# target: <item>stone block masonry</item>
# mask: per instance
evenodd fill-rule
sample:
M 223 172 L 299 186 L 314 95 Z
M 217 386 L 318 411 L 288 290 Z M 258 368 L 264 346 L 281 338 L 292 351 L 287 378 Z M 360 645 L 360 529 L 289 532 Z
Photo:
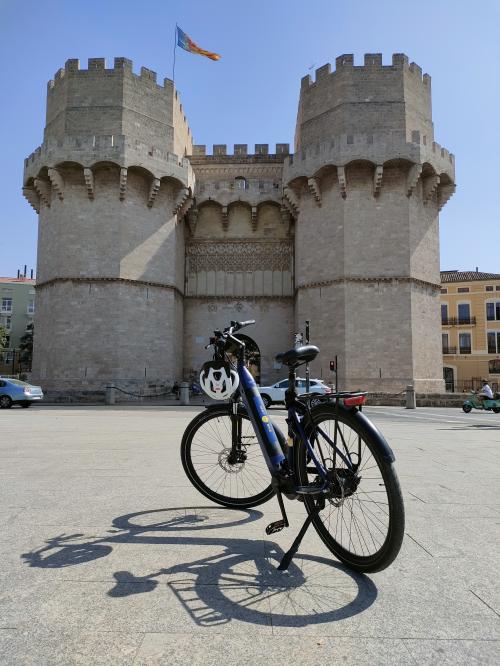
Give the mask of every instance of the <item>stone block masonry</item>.
M 257 350 L 260 381 L 271 382 L 284 375 L 274 364 L 274 354 L 292 345 L 294 332 L 309 318 L 321 353 L 311 372 L 331 381 L 328 360 L 339 355 L 342 387 L 396 393 L 412 383 L 419 392 L 443 390 L 439 314 L 438 212 L 455 191 L 454 156 L 434 141 L 430 77 L 401 53 L 384 66 L 381 54 L 366 54 L 361 66 L 348 54 L 337 57 L 334 70 L 326 64 L 301 82 L 293 155 L 287 143 L 247 145 L 214 144 L 211 153 L 205 145 L 195 144 L 179 97 L 171 79 L 158 84 L 156 73 L 143 66 L 137 75 L 130 60 L 116 57 L 111 69 L 102 58 L 90 58 L 86 69 L 70 59 L 48 84 L 44 143 L 25 160 L 23 192 L 39 216 L 37 307 L 33 376 L 48 390 L 100 391 L 111 381 L 132 388 L 152 381 L 164 385 L 194 377 L 207 356 L 202 342 L 231 319 L 256 318 L 257 326 L 248 332 Z

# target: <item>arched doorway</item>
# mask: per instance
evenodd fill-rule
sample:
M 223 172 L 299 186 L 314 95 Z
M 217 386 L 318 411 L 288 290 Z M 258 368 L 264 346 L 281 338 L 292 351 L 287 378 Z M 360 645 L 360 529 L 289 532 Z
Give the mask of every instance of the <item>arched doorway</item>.
M 254 378 L 257 384 L 260 384 L 261 357 L 259 348 L 256 342 L 248 336 L 243 334 L 236 334 L 235 337 L 245 343 L 245 361 L 248 369 Z M 228 349 L 227 352 L 232 362 L 236 363 L 236 350 Z

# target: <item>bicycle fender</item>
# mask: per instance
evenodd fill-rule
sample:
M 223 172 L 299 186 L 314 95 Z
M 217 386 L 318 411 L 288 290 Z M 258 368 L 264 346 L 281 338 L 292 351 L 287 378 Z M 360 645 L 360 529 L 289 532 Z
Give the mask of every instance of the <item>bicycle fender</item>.
M 386 439 L 378 429 L 362 412 L 358 411 L 356 415 L 356 420 L 360 422 L 365 430 L 367 431 L 379 450 L 383 458 L 387 461 L 391 463 L 395 461 L 395 456 Z

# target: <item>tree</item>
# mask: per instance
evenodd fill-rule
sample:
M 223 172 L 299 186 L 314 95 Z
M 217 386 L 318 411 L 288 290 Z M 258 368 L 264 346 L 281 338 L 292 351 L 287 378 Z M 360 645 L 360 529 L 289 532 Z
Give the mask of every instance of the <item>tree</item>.
M 31 370 L 33 350 L 33 341 L 34 329 L 33 325 L 30 325 L 26 333 L 21 337 L 19 345 L 19 361 L 26 370 Z
M 6 343 L 8 335 L 7 336 L 7 331 L 4 325 L 0 325 L 0 351 L 1 351 L 6 348 Z

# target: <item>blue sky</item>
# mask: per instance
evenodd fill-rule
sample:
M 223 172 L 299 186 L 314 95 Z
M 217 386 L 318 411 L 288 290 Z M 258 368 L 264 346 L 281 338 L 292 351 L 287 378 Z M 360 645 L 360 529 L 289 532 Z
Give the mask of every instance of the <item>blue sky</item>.
M 390 64 L 392 52 L 404 52 L 432 76 L 435 140 L 456 154 L 457 192 L 441 213 L 441 269 L 475 269 L 500 273 L 500 190 L 498 173 L 500 88 L 498 34 L 500 23 L 500 1 L 491 0 L 473 3 L 462 0 L 421 1 L 365 0 L 275 0 L 243 2 L 220 0 L 150 0 L 146 3 L 127 0 L 23 0 L 0 0 L 0 146 L 0 275 L 13 275 L 25 264 L 36 267 L 36 215 L 21 195 L 23 159 L 42 142 L 45 113 L 46 83 L 68 58 L 79 58 L 84 67 L 88 57 L 106 57 L 110 64 L 116 55 L 133 59 L 135 72 L 143 65 L 157 71 L 158 77 L 171 76 L 174 30 L 176 21 L 201 47 L 219 52 L 223 60 L 216 62 L 178 50 L 175 77 L 196 143 L 292 143 L 301 77 L 343 53 L 355 53 L 355 64 L 362 64 L 364 52 L 382 52 L 384 64 Z

